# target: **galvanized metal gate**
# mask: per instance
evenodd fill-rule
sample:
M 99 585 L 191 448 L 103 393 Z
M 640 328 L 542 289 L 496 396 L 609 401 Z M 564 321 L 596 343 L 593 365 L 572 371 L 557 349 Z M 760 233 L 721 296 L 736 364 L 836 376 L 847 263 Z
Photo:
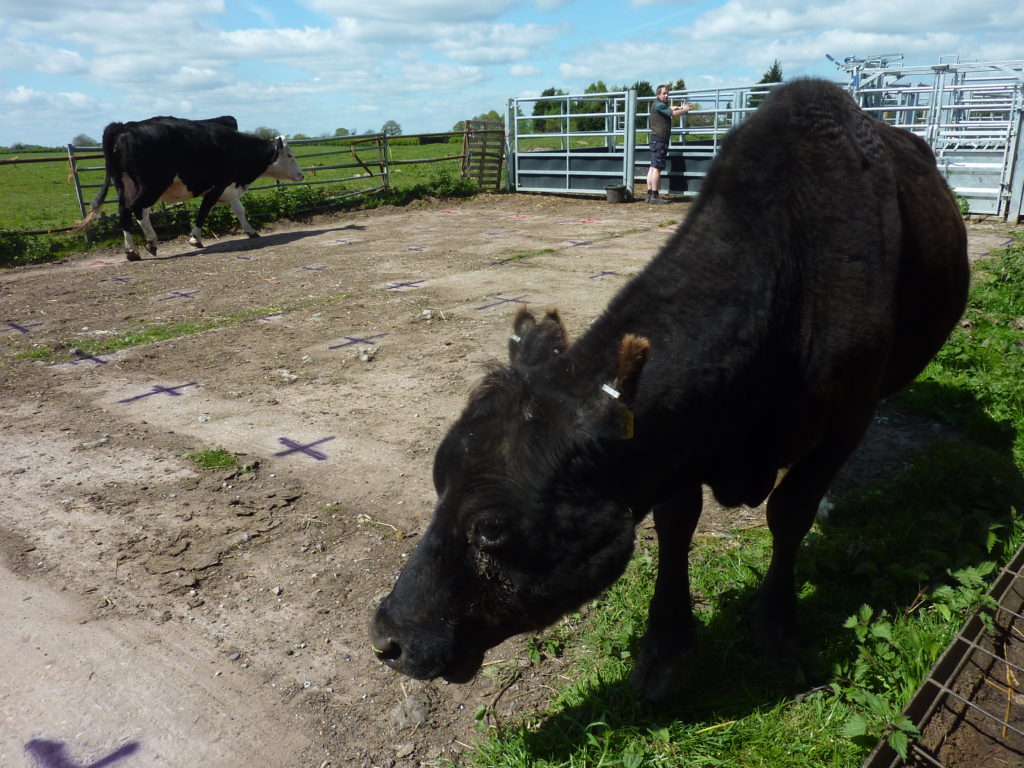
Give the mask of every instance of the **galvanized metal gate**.
M 935 152 L 939 167 L 956 193 L 967 200 L 971 213 L 992 214 L 1015 222 L 1024 212 L 1024 143 L 1020 140 L 1024 121 L 1024 61 L 982 63 L 946 61 L 930 66 L 902 66 L 900 53 L 866 59 L 847 58 L 841 67 L 850 73 L 852 92 L 864 110 L 890 123 L 911 131 L 925 139 Z
M 899 54 L 859 59 L 850 57 L 838 66 L 849 74 L 845 84 L 864 109 L 883 120 L 920 134 L 934 149 L 939 167 L 956 193 L 966 201 L 971 213 L 995 215 L 1016 222 L 1024 213 L 1024 61 L 980 63 L 943 62 L 927 67 L 902 67 Z M 566 95 L 508 100 L 507 185 L 515 191 L 603 195 L 607 186 L 621 184 L 632 190 L 635 182 L 644 180 L 649 162 L 648 140 L 651 97 L 638 98 L 634 90 L 596 94 Z M 671 92 L 670 103 L 689 102 L 696 107 L 673 125 L 667 167 L 662 176 L 662 191 L 678 194 L 697 194 L 726 133 L 755 109 L 774 84 L 757 84 L 742 87 Z

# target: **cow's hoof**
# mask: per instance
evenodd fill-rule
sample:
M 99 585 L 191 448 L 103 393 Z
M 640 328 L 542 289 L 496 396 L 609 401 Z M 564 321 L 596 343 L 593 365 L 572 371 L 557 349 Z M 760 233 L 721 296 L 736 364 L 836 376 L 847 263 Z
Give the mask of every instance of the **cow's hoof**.
M 792 663 L 798 660 L 799 644 L 799 629 L 795 620 L 786 621 L 775 618 L 769 618 L 766 611 L 757 611 L 751 619 L 752 633 L 760 656 L 764 661 L 781 667 Z
M 189 243 L 193 246 L 197 248 L 203 248 L 204 246 L 202 242 L 198 238 L 194 237 L 189 237 Z
M 153 256 L 157 256 L 157 244 L 151 241 L 147 241 L 145 245 L 147 251 Z
M 125 253 L 127 261 L 137 261 L 141 260 L 140 254 L 136 251 L 129 251 Z
M 696 655 L 696 646 L 693 642 L 681 645 L 679 635 L 660 641 L 649 636 L 644 638 L 643 645 L 635 667 L 629 678 L 629 684 L 635 694 L 649 703 L 656 704 L 666 702 L 676 698 L 686 687 L 691 676 Z

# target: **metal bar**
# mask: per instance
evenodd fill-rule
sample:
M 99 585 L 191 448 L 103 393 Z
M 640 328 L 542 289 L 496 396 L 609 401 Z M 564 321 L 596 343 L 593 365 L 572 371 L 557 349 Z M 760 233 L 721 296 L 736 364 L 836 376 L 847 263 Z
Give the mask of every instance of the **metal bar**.
M 23 158 L 17 157 L 5 159 L 0 159 L 0 165 L 7 165 L 29 163 L 58 162 L 67 162 L 68 158 L 64 155 L 59 157 L 29 158 Z M 77 159 L 95 159 L 105 157 L 101 154 L 97 155 L 81 155 Z M 67 145 L 70 148 L 74 145 Z
M 910 746 L 917 756 L 922 758 L 937 768 L 945 768 L 945 765 L 934 758 L 925 750 L 915 743 Z
M 975 710 L 999 725 L 1007 728 L 1024 738 L 1024 730 L 1019 729 L 997 716 L 992 714 L 970 701 L 957 694 L 946 686 L 936 683 L 937 687 L 944 693 L 956 699 L 971 709 Z

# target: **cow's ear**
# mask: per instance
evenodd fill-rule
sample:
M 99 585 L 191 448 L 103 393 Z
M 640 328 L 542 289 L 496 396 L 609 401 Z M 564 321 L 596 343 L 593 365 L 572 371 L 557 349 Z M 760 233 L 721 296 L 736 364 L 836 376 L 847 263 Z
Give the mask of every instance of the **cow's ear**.
M 509 342 L 509 358 L 513 366 L 525 365 L 529 366 L 541 364 L 565 351 L 568 346 L 568 334 L 561 320 L 557 309 L 549 309 L 539 322 L 527 308 L 523 307 L 518 311 L 513 324 L 513 332 Z
M 632 401 L 639 385 L 640 376 L 647 359 L 650 343 L 647 338 L 627 333 L 620 342 L 613 378 L 615 388 L 626 402 Z
M 275 144 L 276 148 L 279 152 L 284 149 L 285 141 L 283 136 L 277 136 L 275 139 Z

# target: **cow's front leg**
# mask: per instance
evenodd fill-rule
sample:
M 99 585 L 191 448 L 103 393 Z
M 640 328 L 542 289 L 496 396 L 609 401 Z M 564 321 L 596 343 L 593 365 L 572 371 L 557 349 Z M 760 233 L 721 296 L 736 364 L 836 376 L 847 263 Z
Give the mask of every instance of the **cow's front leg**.
M 658 567 L 655 590 L 649 609 L 649 620 L 635 668 L 630 677 L 630 684 L 636 693 L 652 703 L 671 699 L 684 688 L 689 678 L 696 651 L 696 641 L 691 603 L 688 568 L 689 546 L 701 512 L 702 494 L 700 484 L 696 485 L 654 506 L 654 519 L 659 548 Z
M 191 231 L 189 239 L 190 244 L 198 248 L 204 247 L 201 238 L 201 229 L 213 205 L 217 202 L 224 190 L 224 187 L 218 187 L 211 190 L 204 196 L 198 210 L 195 223 Z

